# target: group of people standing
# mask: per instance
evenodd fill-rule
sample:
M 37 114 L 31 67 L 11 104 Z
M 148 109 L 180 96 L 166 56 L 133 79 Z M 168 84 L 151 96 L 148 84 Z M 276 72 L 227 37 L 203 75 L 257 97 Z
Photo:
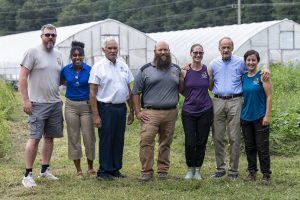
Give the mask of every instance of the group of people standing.
M 153 174 L 155 138 L 158 134 L 158 152 L 157 167 L 158 179 L 162 180 L 167 179 L 170 165 L 170 152 L 178 111 L 179 92 L 185 97 L 182 109 L 182 122 L 185 135 L 185 153 L 188 169 L 185 179 L 202 179 L 200 170 L 204 160 L 207 141 L 211 126 L 216 155 L 217 171 L 211 176 L 218 179 L 226 174 L 224 136 L 227 128 L 230 145 L 230 160 L 228 172 L 228 177 L 234 181 L 238 176 L 238 169 L 241 135 L 240 131 L 241 125 L 244 138 L 247 157 L 249 174 L 245 180 L 256 181 L 257 163 L 257 153 L 259 158 L 263 179 L 266 183 L 270 183 L 269 126 L 272 99 L 269 72 L 259 72 L 257 66 L 260 58 L 257 52 L 253 50 L 247 52 L 243 59 L 232 54 L 233 48 L 233 41 L 228 37 L 222 38 L 219 43 L 219 49 L 222 56 L 215 59 L 207 66 L 201 63 L 205 51 L 200 43 L 192 46 L 190 52 L 192 63 L 182 68 L 172 63 L 169 45 L 162 41 L 155 44 L 153 62 L 142 65 L 135 79 L 126 63 L 117 58 L 118 52 L 118 42 L 112 38 L 107 38 L 102 45 L 102 50 L 105 56 L 92 67 L 84 63 L 84 43 L 73 40 L 70 55 L 71 63 L 65 66 L 62 62 L 62 55 L 54 47 L 57 35 L 55 26 L 49 24 L 42 26 L 41 33 L 42 44 L 27 51 L 21 63 L 20 76 L 20 90 L 22 95 L 24 112 L 29 115 L 29 139 L 25 148 L 25 172 L 22 182 L 25 187 L 35 187 L 36 183 L 33 178 L 32 171 L 33 164 L 37 154 L 39 141 L 43 138 L 41 171 L 39 177 L 51 180 L 59 180 L 50 170 L 50 160 L 53 150 L 53 139 L 63 137 L 63 125 L 62 102 L 59 95 L 59 86 L 62 84 L 66 86 L 65 118 L 67 126 L 68 140 L 68 158 L 74 162 L 77 177 L 83 177 L 81 165 L 82 152 L 81 139 L 82 134 L 88 166 L 87 174 L 102 180 L 112 180 L 116 178 L 126 178 L 121 172 L 125 129 L 127 124 L 132 124 L 135 116 L 140 122 L 141 127 L 139 156 L 141 164 L 141 172 L 140 181 L 148 181 L 153 178 Z M 99 142 L 99 171 L 95 171 L 93 165 L 95 158 L 95 136 L 94 127 L 98 128 Z M 209 94 L 208 89 L 215 95 L 212 100 Z M 132 91 L 130 85 L 131 81 L 135 82 Z

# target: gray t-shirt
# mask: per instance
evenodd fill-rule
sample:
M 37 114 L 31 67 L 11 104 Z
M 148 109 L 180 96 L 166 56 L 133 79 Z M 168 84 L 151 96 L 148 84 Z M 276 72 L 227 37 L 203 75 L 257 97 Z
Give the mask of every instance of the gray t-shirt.
M 142 107 L 165 108 L 175 107 L 177 105 L 179 98 L 179 79 L 180 69 L 177 65 L 173 64 L 171 66 L 168 70 L 161 70 L 159 69 L 151 63 L 148 63 L 141 68 L 135 78 L 133 90 L 133 94 L 142 94 L 141 101 Z
M 31 102 L 48 103 L 53 103 L 61 101 L 59 93 L 60 77 L 60 73 L 63 67 L 63 63 L 62 54 L 58 50 L 54 49 L 50 52 L 46 51 L 42 45 L 30 49 L 25 52 L 21 65 L 28 69 L 30 72 L 28 78 L 28 92 L 29 98 Z

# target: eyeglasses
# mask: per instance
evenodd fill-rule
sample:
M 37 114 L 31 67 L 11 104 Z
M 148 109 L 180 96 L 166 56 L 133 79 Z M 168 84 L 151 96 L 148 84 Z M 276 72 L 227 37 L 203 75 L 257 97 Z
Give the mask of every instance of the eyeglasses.
M 195 56 L 199 54 L 199 55 L 203 55 L 205 53 L 203 52 L 192 52 Z
M 41 34 L 48 38 L 51 36 L 53 38 L 54 38 L 58 35 L 53 33 L 52 34 L 48 33 L 44 34 Z

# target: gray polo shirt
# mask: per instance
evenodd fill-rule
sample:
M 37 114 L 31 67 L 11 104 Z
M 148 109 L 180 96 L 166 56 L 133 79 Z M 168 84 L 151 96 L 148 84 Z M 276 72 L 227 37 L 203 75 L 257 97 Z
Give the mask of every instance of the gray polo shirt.
M 141 67 L 136 77 L 135 78 L 133 90 L 133 94 L 141 94 L 141 103 L 143 108 L 151 107 L 154 108 L 169 108 L 176 107 L 179 99 L 179 79 L 180 69 L 178 65 L 172 64 L 170 68 L 166 70 L 161 70 L 152 64 L 154 63 L 149 63 Z

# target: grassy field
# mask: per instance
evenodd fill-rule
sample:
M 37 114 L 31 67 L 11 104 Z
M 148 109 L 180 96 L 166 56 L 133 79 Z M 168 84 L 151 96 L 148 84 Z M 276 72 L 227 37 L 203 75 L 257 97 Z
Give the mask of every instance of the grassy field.
M 67 138 L 59 139 L 55 140 L 55 149 L 53 154 L 51 166 L 54 174 L 58 176 L 61 180 L 54 182 L 36 179 L 38 186 L 32 189 L 25 189 L 21 183 L 24 169 L 23 153 L 25 142 L 27 139 L 27 131 L 26 116 L 21 112 L 21 108 L 17 108 L 20 112 L 13 117 L 14 120 L 9 122 L 9 126 L 11 130 L 13 138 L 13 155 L 9 161 L 0 161 L 0 199 L 112 199 L 182 199 L 300 199 L 300 156 L 288 157 L 278 157 L 272 156 L 272 182 L 270 186 L 262 185 L 260 173 L 257 181 L 253 183 L 246 183 L 241 179 L 246 176 L 246 162 L 244 153 L 242 153 L 240 161 L 240 177 L 235 181 L 231 181 L 226 177 L 219 180 L 213 180 L 209 178 L 215 169 L 215 160 L 210 137 L 210 139 L 204 164 L 201 171 L 203 178 L 201 181 L 187 181 L 183 180 L 186 170 L 184 154 L 184 140 L 180 118 L 178 119 L 171 152 L 171 166 L 169 174 L 169 179 L 164 181 L 155 180 L 145 183 L 138 182 L 137 178 L 140 174 L 140 164 L 138 155 L 139 145 L 139 125 L 136 120 L 133 125 L 127 127 L 122 173 L 126 174 L 129 178 L 120 180 L 115 180 L 110 182 L 100 181 L 95 178 L 85 176 L 82 180 L 75 177 L 75 169 L 72 162 L 67 159 Z M 37 176 L 40 168 L 40 156 L 38 155 L 34 167 L 34 175 Z M 83 161 L 83 169 L 87 170 L 85 158 Z M 98 158 L 94 167 L 98 169 Z

